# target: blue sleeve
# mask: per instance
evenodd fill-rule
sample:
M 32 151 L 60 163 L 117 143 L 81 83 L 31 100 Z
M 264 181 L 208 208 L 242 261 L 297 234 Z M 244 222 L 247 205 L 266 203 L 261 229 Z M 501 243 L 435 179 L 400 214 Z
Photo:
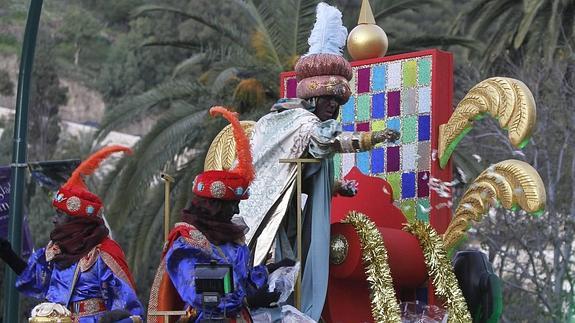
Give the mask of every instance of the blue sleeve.
M 265 265 L 259 265 L 250 269 L 250 254 L 249 250 L 247 246 L 243 245 L 238 250 L 237 267 L 245 268 L 247 273 L 246 277 L 248 281 L 252 288 L 248 288 L 247 293 L 251 295 L 254 291 L 263 287 L 267 282 L 268 278 L 268 274 L 267 269 Z
M 97 264 L 103 290 L 102 291 L 107 303 L 107 308 L 110 310 L 120 309 L 128 311 L 133 315 L 138 315 L 142 317 L 144 316 L 144 310 L 142 305 L 138 299 L 134 289 L 132 288 L 130 284 L 117 276 L 114 273 L 101 258 L 99 258 Z
M 174 286 L 183 300 L 195 308 L 201 308 L 201 299 L 196 295 L 195 288 L 195 265 L 198 263 L 207 263 L 211 260 L 208 254 L 184 241 L 183 238 L 178 238 L 174 243 L 166 255 L 166 269 Z M 244 289 L 239 286 L 238 281 L 241 278 L 234 263 L 234 270 L 235 291 L 221 299 L 218 309 L 223 312 L 224 307 L 227 313 L 238 310 L 242 307 L 245 296 Z
M 267 269 L 265 265 L 259 265 L 255 267 L 250 271 L 250 279 L 257 289 L 259 289 L 266 285 L 268 280 L 268 274 Z
M 33 253 L 28 260 L 27 266 L 23 272 L 18 277 L 16 281 L 16 288 L 22 293 L 30 297 L 41 299 L 45 299 L 50 282 L 52 271 L 51 265 L 46 261 L 45 254 L 45 248 L 41 248 Z

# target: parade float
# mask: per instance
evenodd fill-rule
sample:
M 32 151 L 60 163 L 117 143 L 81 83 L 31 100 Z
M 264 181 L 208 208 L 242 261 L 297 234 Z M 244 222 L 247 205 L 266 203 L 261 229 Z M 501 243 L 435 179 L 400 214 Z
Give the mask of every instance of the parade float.
M 347 103 L 341 107 L 339 118 L 344 131 L 375 131 L 387 128 L 398 130 L 402 136 L 397 142 L 365 152 L 335 155 L 334 159 L 336 178 L 358 181 L 359 191 L 355 197 L 335 197 L 332 203 L 330 261 L 330 274 L 327 297 L 322 317 L 327 322 L 399 322 L 406 314 L 406 306 L 443 308 L 448 314 L 435 316 L 448 318 L 449 322 L 498 321 L 502 308 L 498 278 L 492 273 L 480 278 L 480 286 L 474 286 L 477 293 L 492 293 L 489 316 L 481 316 L 479 309 L 467 304 L 453 269 L 451 259 L 473 221 L 480 221 L 492 206 L 524 211 L 533 215 L 540 215 L 545 207 L 545 190 L 543 182 L 534 168 L 525 162 L 509 159 L 490 166 L 468 185 L 458 204 L 453 206 L 451 156 L 461 139 L 484 117 L 495 118 L 508 135 L 511 144 L 519 150 L 527 144 L 536 121 L 536 108 L 534 98 L 525 84 L 518 80 L 502 77 L 489 78 L 472 87 L 462 100 L 453 108 L 453 54 L 438 50 L 427 50 L 384 57 L 388 44 L 384 31 L 376 25 L 368 0 L 363 0 L 358 26 L 349 33 L 347 49 L 353 60 L 352 95 Z M 234 144 L 229 126 L 215 138 L 206 158 L 205 169 L 228 169 L 233 163 Z M 295 98 L 298 81 L 294 72 L 285 72 L 280 76 L 280 93 L 283 98 Z M 254 123 L 250 121 L 242 121 L 248 134 Z
M 376 24 L 367 0 L 363 0 L 359 24 L 349 35 L 348 52 L 354 60 L 352 64 L 351 97 L 341 108 L 339 118 L 344 131 L 362 132 L 395 129 L 402 135 L 397 142 L 366 152 L 336 155 L 334 159 L 336 179 L 356 180 L 360 189 L 355 197 L 335 197 L 332 203 L 329 281 L 326 301 L 322 317 L 325 322 L 416 322 L 421 318 L 407 319 L 409 312 L 437 313 L 424 322 L 446 321 L 450 322 L 497 321 L 502 311 L 501 300 L 491 299 L 489 316 L 481 316 L 481 310 L 464 297 L 466 286 L 461 285 L 451 259 L 473 221 L 480 221 L 490 208 L 497 206 L 512 210 L 521 209 L 533 215 L 541 214 L 545 206 L 545 187 L 536 170 L 525 162 L 509 159 L 494 164 L 480 174 L 467 188 L 457 205 L 453 205 L 449 184 L 452 180 L 452 164 L 450 157 L 463 137 L 471 130 L 474 123 L 485 117 L 495 118 L 508 133 L 510 144 L 520 150 L 527 144 L 536 121 L 535 101 L 530 91 L 521 81 L 503 77 L 494 77 L 477 83 L 453 109 L 453 55 L 439 50 L 428 50 L 386 57 L 387 41 L 385 34 Z M 231 169 L 235 159 L 235 145 L 231 128 L 226 126 L 214 140 L 206 158 L 205 170 Z M 49 302 L 33 309 L 30 322 L 71 322 L 70 312 L 62 306 Z M 280 76 L 280 91 L 283 98 L 296 98 L 297 79 L 292 71 Z M 474 292 L 497 294 L 497 278 L 487 272 L 486 277 L 480 277 Z M 179 308 L 161 308 L 155 314 L 164 320 L 187 314 Z M 243 128 L 249 133 L 254 122 L 242 121 Z M 170 177 L 166 175 L 162 178 L 170 183 Z M 412 311 L 411 306 L 422 307 Z M 9 297 L 8 304 L 15 302 Z

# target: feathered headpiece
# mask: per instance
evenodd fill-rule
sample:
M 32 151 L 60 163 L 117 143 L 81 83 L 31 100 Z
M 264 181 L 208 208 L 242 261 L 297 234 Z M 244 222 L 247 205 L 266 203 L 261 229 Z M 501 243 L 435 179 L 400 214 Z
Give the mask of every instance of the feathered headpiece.
M 352 77 L 352 67 L 342 55 L 343 47 L 345 46 L 348 32 L 343 24 L 341 12 L 336 8 L 322 2 L 317 5 L 317 11 L 316 22 L 308 40 L 310 47 L 308 53 L 300 58 L 295 67 L 296 77 L 298 81 L 297 94 L 299 98 L 305 99 L 322 96 L 334 96 L 338 98 L 341 103 L 345 103 L 349 98 L 351 91 L 348 82 Z
M 308 53 L 305 55 L 318 54 L 332 54 L 341 56 L 347 39 L 348 32 L 342 21 L 342 14 L 338 9 L 322 2 L 317 5 L 317 13 L 316 20 L 314 27 L 308 40 L 310 47 Z
M 237 117 L 237 113 L 232 112 L 222 107 L 217 106 L 210 109 L 210 115 L 215 116 L 221 115 L 231 123 L 234 137 L 236 144 L 236 152 L 238 163 L 234 169 L 230 170 L 212 170 L 206 171 L 196 176 L 193 186 L 193 191 L 196 195 L 208 198 L 227 200 L 235 200 L 246 199 L 250 196 L 248 188 L 254 177 L 250 144 L 249 140 L 242 127 Z
M 68 180 L 58 191 L 55 195 L 51 204 L 56 208 L 71 216 L 100 216 L 100 211 L 102 207 L 102 203 L 99 197 L 89 191 L 84 181 L 83 176 L 88 176 L 94 173 L 99 167 L 102 161 L 107 158 L 110 154 L 117 152 L 125 152 L 131 154 L 130 148 L 117 145 L 103 148 L 90 156 L 76 168 Z

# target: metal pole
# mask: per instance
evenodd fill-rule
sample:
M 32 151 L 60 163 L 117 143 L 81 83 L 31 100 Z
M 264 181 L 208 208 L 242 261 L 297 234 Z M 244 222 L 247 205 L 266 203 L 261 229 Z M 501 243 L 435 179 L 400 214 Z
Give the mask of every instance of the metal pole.
M 164 240 L 167 241 L 170 230 L 170 185 L 175 181 L 173 177 L 165 173 L 161 173 L 161 178 L 164 180 L 165 184 L 165 193 L 164 216 Z
M 27 156 L 27 135 L 29 95 L 36 40 L 43 0 L 31 0 L 26 25 L 20 62 L 15 119 L 13 142 L 13 151 L 11 169 L 11 181 L 9 230 L 8 231 L 9 239 L 16 253 L 20 254 L 22 242 L 22 207 Z M 5 294 L 3 317 L 4 322 L 19 322 L 19 296 L 14 286 L 16 278 L 15 273 L 6 269 L 4 283 Z

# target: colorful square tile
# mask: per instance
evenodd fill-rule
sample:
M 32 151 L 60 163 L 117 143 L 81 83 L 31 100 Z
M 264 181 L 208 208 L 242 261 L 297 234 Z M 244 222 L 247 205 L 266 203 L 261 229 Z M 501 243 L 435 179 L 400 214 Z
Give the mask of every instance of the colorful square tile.
M 389 118 L 391 119 L 387 119 L 387 128 L 398 131 L 399 133 L 401 130 L 401 119 L 399 118 Z M 401 133 L 400 135 L 400 139 L 394 142 L 395 143 L 397 144 L 401 139 Z
M 377 91 L 381 91 L 385 90 L 386 80 L 386 65 L 384 64 L 380 64 L 382 65 L 377 65 L 373 67 L 372 68 L 372 91 L 376 92 Z
M 363 93 L 370 92 L 370 78 L 371 70 L 369 67 L 365 68 L 358 69 L 357 86 L 357 93 L 359 94 Z
M 347 174 L 355 164 L 355 154 L 341 154 L 342 158 L 342 172 L 341 170 L 342 177 L 345 177 Z
M 387 115 L 388 117 L 399 116 L 400 114 L 400 91 L 393 91 L 387 93 L 387 106 L 388 104 Z
M 381 119 L 385 117 L 385 98 L 386 94 L 384 93 L 379 93 L 372 96 L 372 118 L 377 119 Z
M 431 147 L 429 142 L 420 142 L 417 149 L 418 161 L 417 159 L 418 170 L 422 171 L 426 170 L 430 170 L 430 151 Z
M 430 174 L 429 176 L 429 171 L 420 171 L 419 173 L 418 171 L 417 187 L 418 197 L 428 197 L 429 195 L 429 180 Z
M 361 152 L 356 154 L 356 164 L 359 169 L 363 174 L 368 175 L 370 174 L 370 153 L 368 152 Z
M 351 132 L 355 131 L 355 125 L 353 124 L 343 124 L 342 126 L 342 130 L 345 131 L 351 131 Z
M 297 80 L 294 76 L 293 78 L 287 79 L 286 84 L 286 92 L 283 94 L 288 98 L 294 98 L 298 95 L 296 94 L 297 88 Z
M 428 87 L 423 87 L 418 89 L 418 109 L 419 113 L 429 113 L 431 110 L 431 89 Z
M 356 131 L 370 131 L 370 123 L 368 122 L 363 122 L 365 123 L 360 123 L 356 124 Z
M 406 200 L 401 202 L 400 207 L 401 210 L 404 215 L 408 221 L 409 222 L 411 222 L 415 219 L 416 215 L 416 205 L 415 200 Z M 402 187 L 402 191 L 406 188 Z
M 423 141 L 430 140 L 430 116 L 428 115 L 420 115 L 418 118 L 418 139 L 419 141 Z
M 429 85 L 431 82 L 431 58 L 429 57 L 425 57 L 427 58 L 422 58 L 418 60 L 418 81 L 419 85 Z
M 355 96 L 351 96 L 349 100 L 343 105 L 341 110 L 342 120 L 343 123 L 353 123 L 355 120 Z
M 356 120 L 359 121 L 366 121 L 370 119 L 371 109 L 371 96 L 369 95 L 360 95 L 359 97 L 358 95 L 357 105 Z
M 429 222 L 429 214 L 431 210 L 429 199 L 425 198 L 420 198 L 422 199 L 417 199 L 416 214 L 417 219 L 425 222 Z
M 398 146 L 395 146 L 391 147 L 387 147 L 387 156 L 386 162 L 387 160 L 386 171 L 388 172 L 392 172 L 399 171 L 400 169 L 400 147 Z
M 386 121 L 384 120 L 373 120 L 371 126 L 372 131 L 377 131 L 384 130 L 386 127 Z
M 415 193 L 416 187 L 415 188 L 416 180 L 416 174 L 411 172 L 407 173 L 403 173 L 402 176 L 402 195 L 401 195 L 403 199 L 410 198 L 414 198 L 416 195 L 416 191 Z
M 371 151 L 371 173 L 374 174 L 379 174 L 384 172 L 385 150 L 384 148 L 376 148 Z
M 335 154 L 332 159 L 334 167 L 334 176 L 337 178 L 341 178 L 342 164 L 342 154 Z
M 392 62 L 394 63 L 389 63 L 387 66 L 387 76 L 386 89 L 399 89 L 401 86 L 401 62 Z
M 401 110 L 402 108 L 401 114 L 403 115 L 416 114 L 417 112 L 417 97 L 418 93 L 416 88 L 410 88 L 406 89 L 401 90 Z
M 393 173 L 387 173 L 385 180 L 391 185 L 393 192 L 393 196 L 394 200 L 396 200 L 400 199 L 401 195 L 401 173 L 397 172 Z
M 414 144 L 406 144 L 402 146 L 402 170 L 405 171 L 415 171 L 417 168 L 417 162 L 418 158 L 417 151 L 417 143 L 412 143 Z
M 417 84 L 417 64 L 416 60 L 412 59 L 404 61 L 403 62 L 403 87 L 415 87 Z
M 402 143 L 406 144 L 415 142 L 417 139 L 417 127 L 418 129 L 417 120 L 418 120 L 416 116 L 410 116 L 402 118 L 400 135 Z

